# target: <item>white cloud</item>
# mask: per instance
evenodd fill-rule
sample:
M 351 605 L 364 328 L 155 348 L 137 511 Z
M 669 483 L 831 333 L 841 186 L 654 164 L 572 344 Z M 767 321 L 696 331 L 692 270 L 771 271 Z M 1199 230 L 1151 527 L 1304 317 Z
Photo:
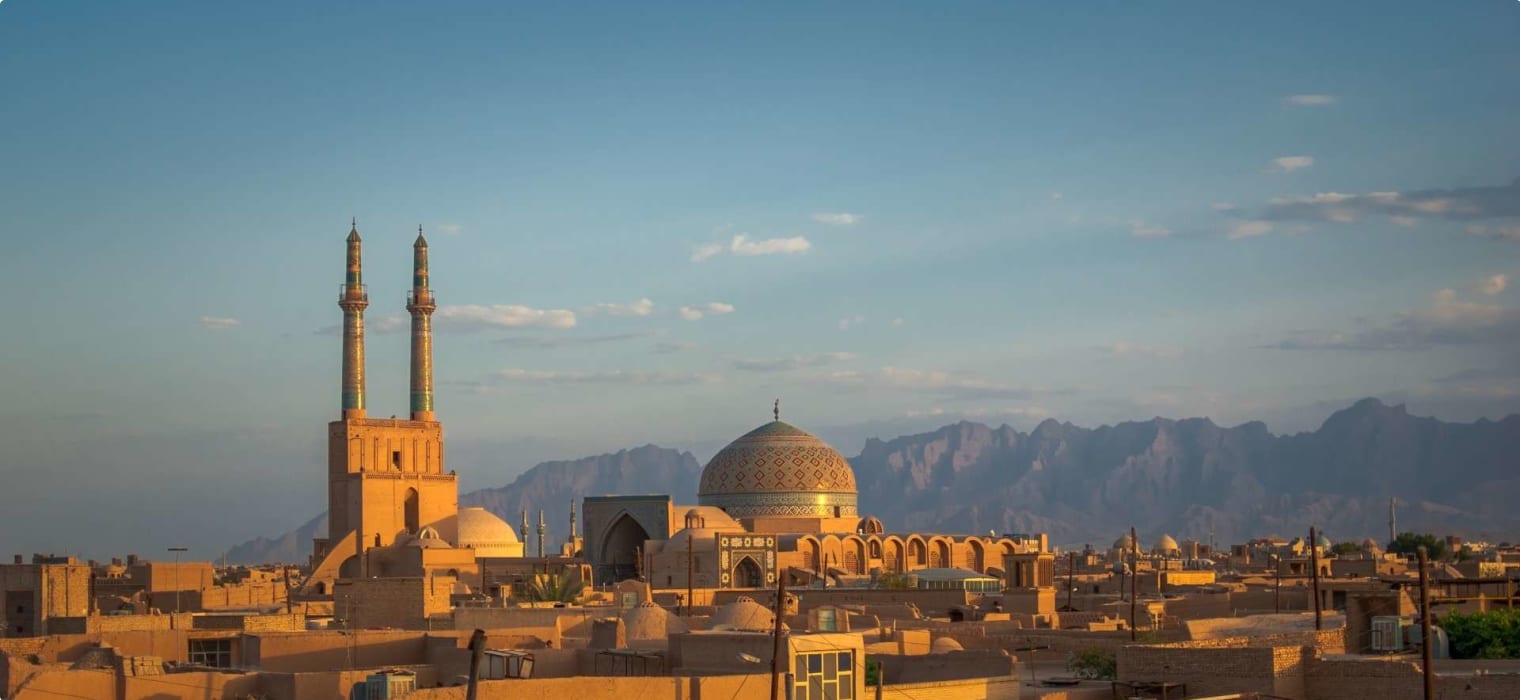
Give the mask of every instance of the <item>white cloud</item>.
M 732 362 L 733 368 L 740 371 L 755 372 L 774 372 L 789 371 L 803 368 L 827 366 L 834 363 L 851 361 L 857 359 L 856 354 L 845 352 L 828 352 L 796 355 L 773 359 L 737 359 Z
M 904 323 L 904 319 L 900 317 L 896 317 L 891 321 L 891 325 L 895 327 L 901 327 Z
M 434 314 L 434 319 L 440 329 L 473 330 L 496 327 L 501 328 L 535 327 L 540 328 L 572 328 L 578 323 L 574 311 L 559 309 L 537 309 L 521 305 L 455 305 L 439 307 Z
M 202 316 L 198 322 L 204 328 L 214 330 L 218 330 L 232 328 L 240 325 L 240 320 L 236 318 L 226 317 Z
M 432 231 L 447 237 L 456 237 L 462 233 L 462 227 L 456 223 L 439 223 L 432 226 Z
M 1251 220 L 1253 221 L 1240 221 L 1233 223 L 1230 227 L 1228 234 L 1228 238 L 1233 239 L 1237 239 L 1264 235 L 1272 231 L 1273 225 L 1269 222 Z
M 839 212 L 837 213 L 816 213 L 811 216 L 812 220 L 821 223 L 846 226 L 857 224 L 864 218 L 857 214 Z
M 753 256 L 806 253 L 811 247 L 811 243 L 803 236 L 757 240 L 751 239 L 748 234 L 738 234 L 733 236 L 728 246 L 713 242 L 700 244 L 695 247 L 690 257 L 691 262 L 700 263 L 726 252 L 739 256 Z
M 1479 293 L 1489 296 L 1495 296 L 1501 293 L 1507 288 L 1508 282 L 1508 276 L 1505 274 L 1496 274 L 1484 278 L 1477 283 L 1476 288 Z
M 706 243 L 698 245 L 694 248 L 690 258 L 691 262 L 695 263 L 699 263 L 720 254 L 724 251 L 724 245 L 717 243 Z
M 858 326 L 862 324 L 867 320 L 862 314 L 850 317 L 840 319 L 838 326 L 841 331 L 847 330 L 853 326 Z
M 1334 104 L 1338 99 L 1336 96 L 1327 94 L 1295 94 L 1285 98 L 1285 102 L 1291 105 L 1298 106 L 1323 106 Z
M 1051 193 L 1050 198 L 1054 201 L 1060 201 L 1064 199 L 1064 193 L 1059 191 Z
M 1309 167 L 1315 162 L 1312 156 L 1289 156 L 1279 157 L 1272 160 L 1268 169 L 1274 172 L 1282 172 L 1286 173 Z
M 750 240 L 747 234 L 738 234 L 731 240 L 730 251 L 733 255 L 749 256 L 804 253 L 812 247 L 810 243 L 804 236 L 798 236 L 787 238 L 777 238 L 761 240 Z
M 1142 238 L 1160 238 L 1172 236 L 1172 231 L 1162 226 L 1148 225 L 1141 221 L 1131 221 L 1131 232 L 1132 236 Z
M 1181 348 L 1166 346 L 1151 346 L 1125 341 L 1119 341 L 1109 346 L 1098 349 L 1113 355 L 1143 357 L 1158 359 L 1177 359 L 1182 357 L 1184 352 Z
M 589 314 L 605 314 L 613 316 L 636 316 L 641 317 L 648 316 L 653 312 L 654 304 L 649 298 L 642 298 L 636 301 L 628 303 L 603 303 L 597 304 L 585 310 Z
M 731 313 L 736 309 L 733 305 L 720 302 L 711 302 L 703 305 L 689 306 L 681 306 L 678 310 L 679 315 L 684 319 L 690 321 L 700 320 L 706 315 L 722 315 Z

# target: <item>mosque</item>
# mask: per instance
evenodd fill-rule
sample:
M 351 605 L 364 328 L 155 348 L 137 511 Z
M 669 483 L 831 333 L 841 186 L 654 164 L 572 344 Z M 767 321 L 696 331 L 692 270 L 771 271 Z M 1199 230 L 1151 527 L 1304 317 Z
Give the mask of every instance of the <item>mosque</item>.
M 587 497 L 583 504 L 586 532 L 583 552 L 599 582 L 641 577 L 657 589 L 771 588 L 784 575 L 789 586 L 868 586 L 883 575 L 956 571 L 1005 580 L 1007 556 L 1029 570 L 1015 574 L 1030 581 L 1048 579 L 1052 570 L 1046 537 L 990 536 L 887 532 L 880 518 L 859 514 L 855 474 L 844 456 L 818 438 L 781 420 L 779 401 L 773 406 L 773 420 L 739 437 L 716 454 L 701 472 L 697 506 L 675 505 L 668 495 Z
M 309 575 L 301 592 L 311 595 L 328 595 L 337 580 L 430 575 L 435 574 L 479 580 L 482 559 L 523 557 L 524 545 L 505 521 L 482 508 L 459 508 L 457 474 L 444 468 L 443 429 L 434 412 L 431 315 L 437 309 L 428 274 L 428 244 L 420 228 L 413 247 L 413 286 L 405 301 L 411 318 L 410 387 L 410 418 L 370 418 L 366 411 L 364 314 L 369 296 L 362 275 L 362 241 L 355 222 L 347 238 L 347 271 L 337 302 L 343 312 L 341 418 L 328 424 L 328 537 L 315 539 Z
M 1011 580 L 1048 582 L 1052 566 L 1045 537 L 888 532 L 880 519 L 859 512 L 854 471 L 842 454 L 807 432 L 780 420 L 780 401 L 773 404 L 773 420 L 739 437 L 713 457 L 701 474 L 696 506 L 676 505 L 668 495 L 587 496 L 583 502 L 585 540 L 576 535 L 573 507 L 570 536 L 555 563 L 584 571 L 581 580 L 605 585 L 637 577 L 657 589 L 734 589 L 774 587 L 782 576 L 789 585 L 868 586 L 885 574 L 966 575 L 1004 580 L 1011 561 L 1022 569 Z M 309 574 L 300 591 L 307 596 L 329 596 L 339 582 L 442 577 L 492 591 L 490 569 L 546 561 L 540 514 L 538 557 L 526 557 L 527 515 L 520 538 L 504 520 L 481 508 L 459 508 L 457 474 L 445 469 L 443 429 L 434 412 L 431 316 L 437 307 L 428 275 L 428 245 L 420 229 L 413 247 L 413 284 L 405 303 L 411 318 L 410 417 L 370 418 L 366 411 L 364 314 L 369 299 L 362 275 L 362 242 L 355 223 L 347 237 L 347 271 L 337 302 L 343 313 L 341 416 L 328 425 L 328 536 L 314 540 Z

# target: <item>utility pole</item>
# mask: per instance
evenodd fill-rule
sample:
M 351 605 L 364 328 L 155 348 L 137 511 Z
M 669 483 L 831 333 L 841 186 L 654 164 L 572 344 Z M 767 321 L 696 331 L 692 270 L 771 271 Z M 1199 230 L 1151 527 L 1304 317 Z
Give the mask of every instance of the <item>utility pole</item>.
M 175 600 L 175 613 L 181 612 L 181 600 L 179 570 L 179 559 L 180 553 L 189 551 L 187 547 L 169 547 L 168 551 L 174 553 L 175 571 L 174 570 Z
M 1388 540 L 1390 547 L 1397 538 L 1396 515 L 1397 497 L 1390 497 L 1389 502 L 1389 518 L 1388 522 L 1389 530 L 1389 540 Z
M 1274 596 L 1274 613 L 1281 613 L 1280 599 L 1281 585 L 1281 561 L 1279 557 L 1273 556 L 1270 560 L 1273 565 L 1275 577 Z
M 479 668 L 483 658 L 484 645 L 486 640 L 486 635 L 484 631 L 476 628 L 472 634 L 469 643 L 470 655 L 470 675 L 468 681 L 466 693 L 466 700 L 477 700 L 479 679 L 480 672 Z
M 1311 526 L 1309 533 L 1309 542 L 1311 558 L 1311 578 L 1314 601 L 1315 627 L 1317 631 L 1323 629 L 1322 611 L 1319 582 L 1319 567 L 1318 548 L 1315 528 Z
M 1133 525 L 1130 530 L 1131 542 L 1131 563 L 1130 582 L 1131 586 L 1130 615 L 1129 623 L 1132 641 L 1137 640 L 1137 630 L 1136 625 L 1138 590 L 1138 559 L 1139 553 L 1137 533 Z
M 1428 592 L 1427 553 L 1426 547 L 1420 546 L 1417 550 L 1419 569 L 1420 605 L 1422 641 L 1423 694 L 1424 700 L 1434 700 L 1433 653 Z
M 785 570 L 778 572 L 778 577 L 776 600 L 774 615 L 773 644 L 773 656 L 771 666 L 770 700 L 780 700 L 778 693 L 780 684 L 783 644 L 781 633 L 784 607 L 785 587 Z

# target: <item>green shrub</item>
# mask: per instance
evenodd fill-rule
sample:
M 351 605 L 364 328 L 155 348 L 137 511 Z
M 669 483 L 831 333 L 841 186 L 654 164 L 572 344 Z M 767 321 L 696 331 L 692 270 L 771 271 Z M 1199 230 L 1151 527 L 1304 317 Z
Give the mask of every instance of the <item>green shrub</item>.
M 1069 659 L 1067 665 L 1068 671 L 1078 678 L 1092 680 L 1114 680 L 1117 675 L 1117 658 L 1112 652 L 1102 649 L 1092 648 L 1075 652 Z
M 1469 614 L 1451 613 L 1440 620 L 1440 625 L 1447 633 L 1450 643 L 1452 657 L 1462 659 L 1509 659 L 1520 658 L 1520 609 L 1499 609 L 1486 612 Z

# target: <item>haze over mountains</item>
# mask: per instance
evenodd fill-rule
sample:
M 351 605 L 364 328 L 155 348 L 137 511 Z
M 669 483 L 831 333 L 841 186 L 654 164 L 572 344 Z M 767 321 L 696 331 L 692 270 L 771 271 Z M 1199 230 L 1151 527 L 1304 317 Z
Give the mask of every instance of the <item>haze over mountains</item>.
M 1388 499 L 1399 498 L 1398 529 L 1455 532 L 1474 539 L 1517 539 L 1520 529 L 1520 416 L 1458 424 L 1409 415 L 1404 408 L 1367 398 L 1332 415 L 1316 432 L 1274 436 L 1260 421 L 1224 428 L 1205 418 L 1147 420 L 1089 429 L 1049 419 L 1028 432 L 964 421 L 924 433 L 884 440 L 870 439 L 850 461 L 856 473 L 862 511 L 879 516 L 890 530 L 969 532 L 1048 532 L 1054 544 L 1105 546 L 1133 524 L 1147 543 L 1162 533 L 1225 544 L 1265 534 L 1299 535 L 1315 524 L 1334 539 L 1386 538 Z M 668 493 L 680 504 L 693 503 L 701 465 L 691 453 L 649 445 L 594 457 L 541 463 L 504 486 L 461 494 L 460 504 L 484 506 L 516 526 L 522 509 L 545 510 L 549 525 L 547 550 L 555 551 L 564 539 L 570 503 L 586 495 Z M 258 538 L 232 548 L 227 557 L 233 562 L 304 561 L 312 537 L 326 530 L 323 515 L 275 539 Z

